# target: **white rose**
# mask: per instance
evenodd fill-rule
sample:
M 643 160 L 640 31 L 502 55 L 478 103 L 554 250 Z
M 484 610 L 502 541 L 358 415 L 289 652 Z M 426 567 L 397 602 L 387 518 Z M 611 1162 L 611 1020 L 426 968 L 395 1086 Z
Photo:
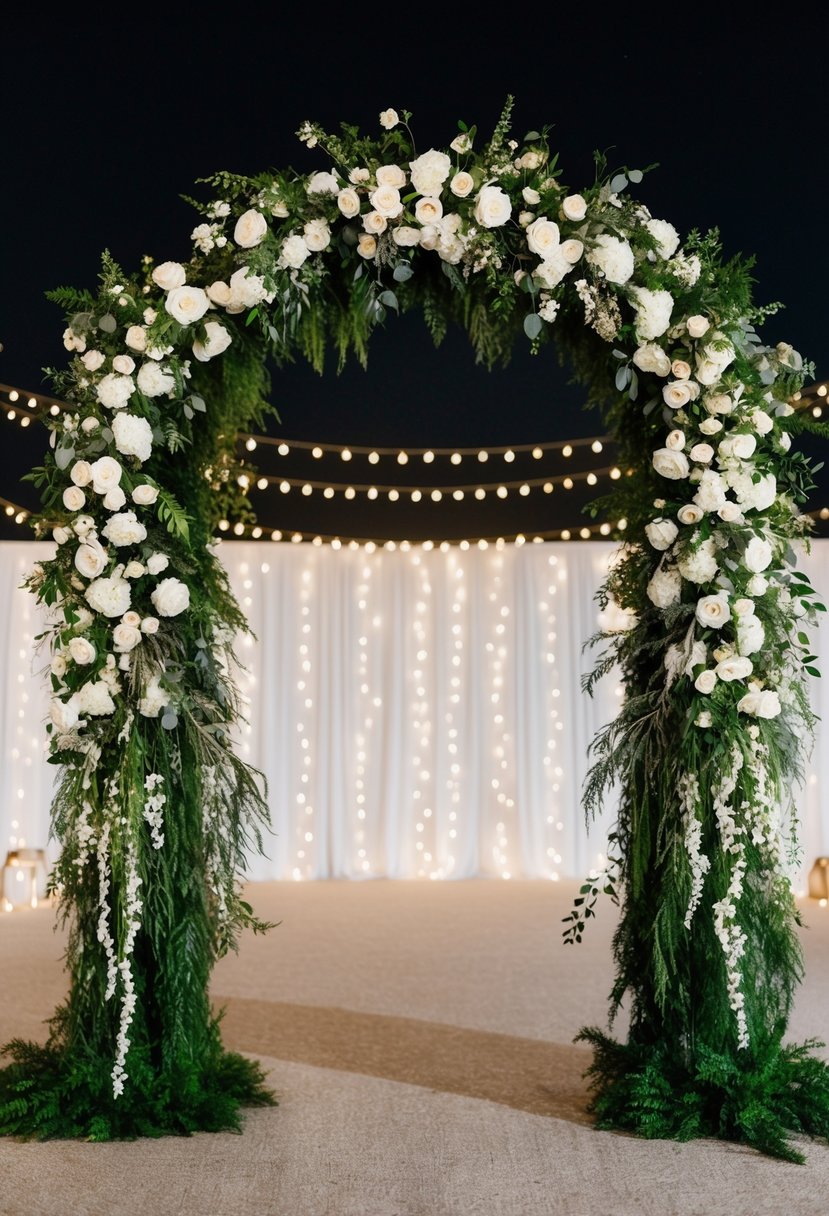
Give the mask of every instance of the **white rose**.
M 161 264 L 152 271 L 152 278 L 156 285 L 166 292 L 176 289 L 184 285 L 186 281 L 186 273 L 184 267 L 176 262 L 169 261 Z
M 412 185 L 415 191 L 421 195 L 438 196 L 441 192 L 442 187 L 451 170 L 451 161 L 449 156 L 434 149 L 430 149 L 409 164 Z
M 718 677 L 716 671 L 711 669 L 706 669 L 695 678 L 694 685 L 699 692 L 706 694 L 710 694 L 713 690 L 717 682 Z
M 716 471 L 708 469 L 703 472 L 694 497 L 694 502 L 706 513 L 716 512 L 722 507 L 726 499 L 726 489 L 721 477 Z
M 122 454 L 136 457 L 143 462 L 149 459 L 152 449 L 153 430 L 146 418 L 126 413 L 120 413 L 115 416 L 112 423 L 113 439 L 117 450 Z M 156 364 L 145 365 L 163 376 Z
M 86 682 L 78 691 L 77 695 L 80 712 L 90 716 L 105 716 L 114 712 L 115 707 L 108 684 L 102 680 Z
M 579 240 L 571 238 L 563 242 L 560 247 L 561 254 L 570 264 L 576 264 L 582 256 L 584 251 L 584 244 Z
M 98 579 L 90 584 L 85 593 L 85 598 L 92 609 L 108 617 L 120 617 L 130 608 L 130 586 L 128 582 L 119 578 L 106 577 Z
M 117 653 L 127 653 L 133 649 L 142 641 L 141 630 L 132 624 L 128 624 L 122 621 L 113 629 L 113 641 L 115 649 Z
M 671 373 L 678 379 L 688 379 L 691 374 L 691 369 L 690 364 L 683 360 L 675 359 L 671 365 Z
M 363 216 L 363 227 L 366 232 L 375 236 L 380 234 L 385 231 L 388 225 L 387 219 L 379 212 L 375 210 L 367 213 Z
M 99 577 L 106 565 L 108 555 L 98 540 L 89 540 L 78 546 L 74 556 L 74 564 L 79 573 L 87 579 L 93 579 Z
M 60 679 L 64 676 L 67 670 L 67 664 L 66 659 L 63 653 L 57 652 L 52 658 L 50 665 L 50 669 L 53 674 Z
M 128 579 L 134 579 L 142 577 L 146 572 L 145 566 L 139 561 L 133 560 L 128 562 L 123 572 L 123 576 Z
M 652 458 L 653 466 L 657 473 L 669 479 L 676 480 L 689 477 L 690 468 L 687 458 L 683 452 L 670 449 L 666 447 L 655 451 Z
M 580 222 L 586 217 L 587 205 L 585 199 L 579 194 L 566 196 L 561 205 L 561 210 L 564 217 L 573 222 Z
M 162 710 L 169 704 L 169 695 L 160 687 L 157 676 L 151 679 L 146 686 L 142 697 L 139 702 L 139 711 L 142 716 L 157 718 Z
M 791 435 L 787 432 L 782 432 L 779 438 L 779 446 L 785 451 L 789 451 L 791 444 Z
M 379 166 L 374 177 L 378 186 L 388 186 L 400 189 L 406 185 L 406 175 L 402 168 L 393 164 Z
M 415 208 L 415 217 L 421 225 L 435 224 L 443 217 L 443 207 L 439 198 L 435 198 L 428 196 L 423 196 L 417 202 Z
M 57 527 L 52 530 L 52 536 L 57 545 L 61 545 L 67 542 L 73 534 L 68 528 L 62 527 Z
M 211 359 L 221 354 L 231 345 L 232 337 L 227 328 L 219 322 L 213 321 L 207 321 L 204 326 L 205 332 L 205 339 L 197 339 L 192 346 L 192 350 L 196 359 L 201 362 L 207 362 Z
M 230 303 L 231 297 L 231 290 L 228 284 L 222 281 L 215 281 L 206 289 L 206 293 L 210 301 L 218 306 L 223 307 Z
M 73 485 L 64 489 L 62 497 L 63 503 L 66 509 L 70 511 L 79 511 L 85 504 L 86 500 L 86 496 L 81 488 Z
M 529 206 L 536 206 L 540 201 L 541 197 L 538 191 L 530 187 L 524 187 L 522 190 L 522 197 L 525 203 Z
M 464 154 L 472 149 L 472 136 L 467 132 L 459 132 L 451 142 L 449 146 L 454 151 L 460 154 Z
M 349 181 L 354 185 L 361 184 L 369 181 L 371 175 L 368 169 L 364 167 L 356 167 L 349 171 Z
M 720 331 L 714 331 L 711 342 L 696 353 L 696 377 L 704 385 L 712 385 L 717 383 L 721 378 L 724 371 L 737 356 L 733 346 Z
M 130 356 L 122 354 L 114 357 L 112 363 L 114 371 L 120 374 L 127 375 L 131 375 L 135 369 L 135 362 Z
M 454 175 L 450 183 L 450 190 L 456 197 L 465 198 L 473 191 L 475 184 L 474 179 L 471 174 L 465 171 L 460 171 Z
M 308 194 L 328 193 L 336 195 L 339 191 L 339 184 L 336 177 L 333 173 L 325 172 L 316 172 L 310 178 L 306 188 Z
M 691 337 L 696 339 L 702 337 L 708 330 L 710 326 L 709 321 L 704 317 L 698 314 L 687 318 L 686 325 L 688 332 Z
M 703 517 L 704 513 L 698 505 L 694 504 L 685 504 L 677 511 L 677 516 L 681 523 L 688 525 L 692 525 L 698 523 Z
M 137 374 L 137 384 L 140 391 L 148 398 L 152 398 L 171 393 L 175 388 L 175 377 L 168 371 L 162 369 L 157 362 L 145 362 Z
M 633 362 L 643 372 L 655 374 L 664 377 L 671 373 L 671 361 L 668 355 L 658 344 L 646 344 L 639 347 L 633 356 Z
M 680 601 L 682 583 L 679 571 L 673 567 L 657 570 L 647 585 L 647 596 L 657 608 L 666 608 Z
M 98 400 L 104 407 L 114 410 L 124 408 L 128 403 L 130 397 L 135 390 L 135 385 L 131 377 L 120 375 L 116 373 L 110 373 L 101 380 L 96 387 L 96 395 Z
M 670 293 L 663 290 L 653 290 L 632 286 L 630 290 L 633 297 L 637 315 L 636 320 L 636 335 L 638 340 L 652 340 L 664 334 L 669 327 L 674 300 Z
M 719 517 L 724 522 L 730 523 L 739 521 L 743 519 L 743 515 L 738 505 L 730 501 L 726 501 L 718 508 L 717 513 Z
M 587 255 L 587 261 L 598 268 L 609 282 L 616 284 L 625 284 L 634 272 L 634 257 L 631 247 L 627 242 L 607 233 L 596 236 L 594 248 Z
M 698 443 L 692 447 L 689 454 L 691 460 L 697 463 L 706 464 L 710 463 L 714 456 L 714 449 L 710 444 L 704 443 Z
M 140 628 L 143 633 L 151 635 L 157 633 L 159 626 L 158 618 L 151 616 L 147 616 L 141 621 Z
M 89 434 L 98 428 L 100 424 L 98 419 L 93 416 L 88 416 L 81 422 L 81 428 L 84 433 Z
M 743 566 L 752 573 L 762 573 L 770 564 L 773 557 L 773 552 L 770 544 L 764 538 L 753 536 L 746 547 L 743 557 Z
M 360 199 L 356 191 L 350 188 L 345 188 L 338 193 L 337 199 L 338 209 L 345 218 L 352 218 L 358 215 L 360 211 Z
M 309 221 L 304 225 L 303 234 L 306 245 L 311 252 L 319 252 L 330 246 L 331 234 L 328 223 L 323 219 L 314 219 Z
M 86 637 L 78 636 L 73 638 L 69 641 L 67 649 L 69 653 L 76 664 L 84 666 L 89 665 L 94 662 L 97 656 L 97 651 L 95 646 Z
M 54 697 L 50 702 L 50 714 L 51 722 L 61 734 L 69 732 L 76 726 L 79 716 L 79 704 L 77 695 L 73 694 L 66 702 Z
M 666 447 L 673 451 L 680 451 L 684 449 L 686 441 L 686 437 L 683 431 L 679 429 L 673 429 L 666 438 Z
M 282 243 L 280 259 L 280 263 L 284 266 L 296 269 L 302 266 L 310 255 L 310 251 L 302 235 L 293 234 L 285 239 Z
M 178 615 L 189 607 L 190 601 L 190 595 L 189 588 L 177 578 L 170 577 L 161 581 L 152 592 L 151 599 L 160 616 L 168 617 Z
M 732 451 L 734 456 L 740 459 L 747 460 L 753 456 L 756 449 L 756 439 L 754 435 L 750 434 L 738 434 L 733 436 L 732 445 Z
M 508 195 L 498 186 L 484 186 L 480 191 L 477 197 L 474 214 L 477 221 L 482 227 L 491 228 L 501 226 L 509 220 L 511 213 L 511 202 Z
M 718 677 L 726 682 L 745 679 L 752 673 L 753 665 L 749 658 L 739 656 L 726 659 L 718 664 L 716 670 Z
M 168 293 L 165 302 L 165 311 L 183 326 L 189 325 L 201 319 L 208 310 L 210 303 L 209 299 L 204 290 L 198 287 L 184 285 L 175 288 Z
M 102 530 L 102 534 L 117 547 L 139 543 L 147 538 L 146 528 L 138 519 L 132 510 L 110 516 L 106 525 Z
M 413 247 L 420 244 L 420 240 L 421 230 L 415 228 L 410 226 L 401 225 L 393 229 L 392 238 L 395 244 L 399 247 Z
M 697 602 L 695 613 L 697 620 L 702 627 L 722 628 L 731 618 L 731 614 L 727 599 L 724 594 L 716 594 L 703 597 Z
M 533 273 L 534 279 L 547 288 L 551 289 L 558 285 L 566 275 L 572 271 L 573 265 L 565 255 L 561 246 L 549 252 L 548 256 L 534 268 Z
M 387 130 L 391 129 L 399 123 L 399 117 L 397 111 L 391 108 L 381 112 L 379 116 L 379 120 L 382 127 Z
M 773 428 L 773 419 L 764 411 L 757 409 L 750 414 L 750 421 L 756 432 L 761 435 L 767 435 Z
M 691 398 L 691 392 L 686 381 L 673 381 L 663 386 L 662 393 L 663 399 L 666 405 L 673 409 L 679 409 L 684 407 L 688 403 Z
M 552 252 L 558 249 L 560 244 L 560 237 L 558 225 L 546 218 L 540 216 L 527 226 L 526 231 L 527 243 L 530 251 L 544 259 Z
M 676 229 L 668 222 L 656 219 L 650 219 L 645 222 L 644 226 L 655 240 L 657 245 L 656 253 L 663 259 L 669 259 L 675 252 L 679 245 L 679 235 Z
M 88 461 L 82 460 L 74 463 L 70 472 L 70 478 L 74 485 L 81 487 L 85 486 L 92 480 L 91 467 Z
M 357 251 L 359 255 L 367 259 L 375 256 L 377 249 L 377 245 L 376 238 L 369 233 L 365 232 L 359 235 L 357 246 Z
M 90 532 L 94 533 L 95 526 L 95 522 L 91 516 L 87 515 L 80 515 L 73 522 L 72 527 L 75 533 L 80 537 L 84 537 Z
M 699 424 L 699 430 L 708 437 L 718 433 L 723 429 L 723 425 L 722 421 L 714 417 L 708 417 Z
M 139 614 L 133 610 L 130 610 L 123 615 L 122 619 L 123 623 L 134 626 L 139 626 L 141 619 Z
M 230 298 L 226 307 L 229 312 L 240 312 L 257 304 L 265 297 L 264 282 L 261 276 L 249 273 L 250 267 L 242 266 L 230 276 Z M 301 237 L 288 238 L 300 241 L 307 254 L 307 249 Z
M 169 559 L 166 555 L 159 553 L 153 553 L 147 561 L 147 567 L 150 574 L 154 576 L 164 571 L 169 566 Z
M 733 616 L 743 619 L 755 614 L 755 605 L 752 599 L 745 597 L 741 597 L 733 602 L 732 607 Z
M 99 370 L 104 363 L 106 358 L 104 354 L 97 350 L 89 350 L 81 356 L 81 361 L 87 370 L 91 372 Z
M 678 529 L 672 521 L 663 519 L 657 519 L 645 526 L 645 532 L 652 547 L 660 552 L 666 550 L 672 545 L 678 534 Z
M 247 249 L 257 246 L 263 241 L 268 229 L 267 222 L 264 216 L 258 210 L 250 209 L 240 216 L 235 226 L 233 239 L 237 246 Z
M 158 497 L 158 489 L 154 486 L 145 483 L 137 486 L 133 489 L 131 497 L 133 502 L 137 505 L 146 506 L 154 504 Z
M 782 709 L 778 693 L 771 690 L 752 690 L 744 695 L 738 703 L 737 707 L 738 711 L 754 716 L 766 719 L 771 719 L 779 715 Z

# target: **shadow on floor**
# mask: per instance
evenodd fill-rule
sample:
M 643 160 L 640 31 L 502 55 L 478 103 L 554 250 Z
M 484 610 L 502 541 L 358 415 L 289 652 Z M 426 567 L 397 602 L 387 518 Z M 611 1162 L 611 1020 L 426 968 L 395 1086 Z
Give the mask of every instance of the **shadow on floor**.
M 241 998 L 224 999 L 223 1040 L 229 1049 L 269 1056 L 288 1061 L 361 1074 L 494 1102 L 526 1112 L 591 1126 L 592 1120 L 587 1111 L 588 1091 L 583 1075 L 591 1060 L 591 1051 L 581 1048 L 402 1017 L 364 1013 L 333 1007 L 300 1005 Z

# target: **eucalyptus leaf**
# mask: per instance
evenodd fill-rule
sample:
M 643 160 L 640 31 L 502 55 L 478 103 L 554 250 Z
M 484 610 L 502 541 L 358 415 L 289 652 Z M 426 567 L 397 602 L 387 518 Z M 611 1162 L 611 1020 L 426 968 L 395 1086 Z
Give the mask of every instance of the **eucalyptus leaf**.
M 610 183 L 610 189 L 611 193 L 618 194 L 625 190 L 628 184 L 628 177 L 623 173 L 619 173 L 613 177 Z
M 61 471 L 65 470 L 75 457 L 75 451 L 74 447 L 68 446 L 59 446 L 55 452 L 55 462 L 57 466 Z
M 108 313 L 99 318 L 98 323 L 98 327 L 102 332 L 110 334 L 116 331 L 117 325 L 116 318 L 111 314 Z
M 530 340 L 536 340 L 539 336 L 543 328 L 543 323 L 541 317 L 536 313 L 531 313 L 524 317 L 523 329 L 525 333 Z
M 617 390 L 622 391 L 627 387 L 630 381 L 631 374 L 629 366 L 623 366 L 618 368 L 615 377 L 615 386 Z
M 168 707 L 164 712 L 161 720 L 161 724 L 164 729 L 169 731 L 175 729 L 178 724 L 178 717 L 174 709 Z
M 100 433 L 101 437 L 108 444 L 112 442 L 114 437 L 112 431 L 110 427 L 103 427 Z
M 376 323 L 379 324 L 385 320 L 386 316 L 386 311 L 378 300 L 374 305 L 374 318 Z
M 541 139 L 542 137 L 541 133 L 535 130 L 531 130 L 525 134 L 524 139 L 525 142 L 528 142 Z
M 394 292 L 385 289 L 378 297 L 378 302 L 387 307 L 395 310 L 399 310 L 398 300 Z
M 639 184 L 643 179 L 643 171 L 636 169 L 632 169 L 628 171 L 628 177 L 630 181 L 635 184 Z
M 353 282 L 357 282 L 362 276 L 364 272 L 364 265 L 359 265 L 355 271 L 353 277 Z
M 414 272 L 410 265 L 405 262 L 401 262 L 394 268 L 393 275 L 393 279 L 397 282 L 404 283 L 413 277 Z
M 194 412 L 191 406 L 190 406 L 186 401 L 183 406 L 183 412 L 186 419 L 191 420 L 194 416 Z

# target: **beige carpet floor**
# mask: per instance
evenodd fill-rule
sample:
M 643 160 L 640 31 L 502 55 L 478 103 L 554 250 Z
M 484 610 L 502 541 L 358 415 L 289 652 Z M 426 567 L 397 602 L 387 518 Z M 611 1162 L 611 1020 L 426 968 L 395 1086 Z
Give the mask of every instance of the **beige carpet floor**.
M 603 1022 L 611 975 L 610 943 L 615 913 L 608 903 L 581 948 L 563 948 L 559 931 L 576 883 L 470 881 L 455 883 L 359 883 L 257 884 L 248 891 L 258 913 L 283 923 L 265 938 L 246 937 L 241 952 L 217 966 L 213 987 L 216 1004 L 226 1006 L 225 1039 L 229 1047 L 256 1055 L 268 1070 L 280 1107 L 248 1113 L 243 1134 L 99 1145 L 71 1142 L 32 1144 L 0 1140 L 0 1216 L 525 1216 L 814 1216 L 829 1201 L 829 1147 L 802 1141 L 808 1163 L 801 1167 L 771 1161 L 741 1147 L 707 1140 L 681 1145 L 598 1132 L 591 1125 L 582 1073 L 590 1055 L 571 1042 L 581 1024 Z M 42 907 L 0 916 L 0 1042 L 14 1036 L 43 1037 L 43 1022 L 64 992 L 60 936 L 53 933 L 54 912 Z M 829 1036 L 829 909 L 804 904 L 807 976 L 790 1026 L 793 1038 Z

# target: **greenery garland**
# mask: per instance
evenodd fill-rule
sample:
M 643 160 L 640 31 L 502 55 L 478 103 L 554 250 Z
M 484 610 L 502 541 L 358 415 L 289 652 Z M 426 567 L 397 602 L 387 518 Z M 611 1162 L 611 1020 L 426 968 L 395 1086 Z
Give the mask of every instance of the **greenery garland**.
M 792 1157 L 785 1131 L 829 1132 L 829 1075 L 823 1063 L 781 1043 L 801 964 L 789 870 L 797 849 L 791 794 L 812 722 L 803 681 L 813 664 L 803 626 L 821 606 L 793 564 L 812 474 L 789 437 L 804 424 L 787 403 L 808 370 L 790 346 L 766 347 L 754 327 L 771 312 L 752 305 L 749 263 L 723 260 L 717 233 L 686 238 L 628 195 L 645 170 L 608 171 L 598 156 L 596 183 L 578 195 L 563 188 L 546 129 L 510 138 L 510 100 L 491 138 L 477 151 L 475 130 L 461 123 L 448 151 L 416 151 L 407 113 L 383 112 L 379 141 L 345 125 L 337 136 L 306 122 L 298 137 L 325 155 L 318 171 L 214 176 L 189 261 L 152 263 L 130 277 L 105 255 L 99 290 L 52 293 L 67 315 L 68 369 L 50 374 L 71 411 L 52 422 L 52 449 L 33 477 L 44 498 L 37 528 L 58 546 L 28 582 L 50 613 L 51 758 L 62 770 L 52 821 L 62 850 L 54 881 L 70 926 L 70 993 L 45 1048 L 15 1041 L 0 1080 L 0 1131 L 27 1136 L 119 1137 L 237 1126 L 239 1105 L 272 1100 L 255 1065 L 223 1050 L 206 991 L 211 968 L 245 925 L 264 930 L 239 895 L 238 875 L 267 818 L 262 781 L 233 754 L 232 738 L 240 713 L 231 677 L 231 639 L 245 625 L 211 543 L 219 517 L 253 518 L 245 493 L 251 471 L 237 453 L 236 433 L 264 420 L 269 385 L 265 364 L 303 356 L 322 372 L 328 350 L 366 362 L 368 339 L 389 313 L 419 308 L 437 344 L 450 323 L 461 325 L 486 366 L 507 360 L 517 338 L 539 349 L 551 340 L 613 425 L 633 476 L 622 481 L 611 506 L 629 521 L 626 544 L 601 596 L 615 623 L 595 676 L 619 662 L 628 695 L 620 716 L 599 737 L 586 799 L 589 814 L 616 780 L 622 792 L 611 872 L 586 884 L 567 925 L 566 940 L 579 941 L 602 888 L 623 899 L 612 1007 L 632 998 L 632 1032 L 624 1046 L 591 1029 L 599 1122 L 653 1136 L 721 1135 Z

